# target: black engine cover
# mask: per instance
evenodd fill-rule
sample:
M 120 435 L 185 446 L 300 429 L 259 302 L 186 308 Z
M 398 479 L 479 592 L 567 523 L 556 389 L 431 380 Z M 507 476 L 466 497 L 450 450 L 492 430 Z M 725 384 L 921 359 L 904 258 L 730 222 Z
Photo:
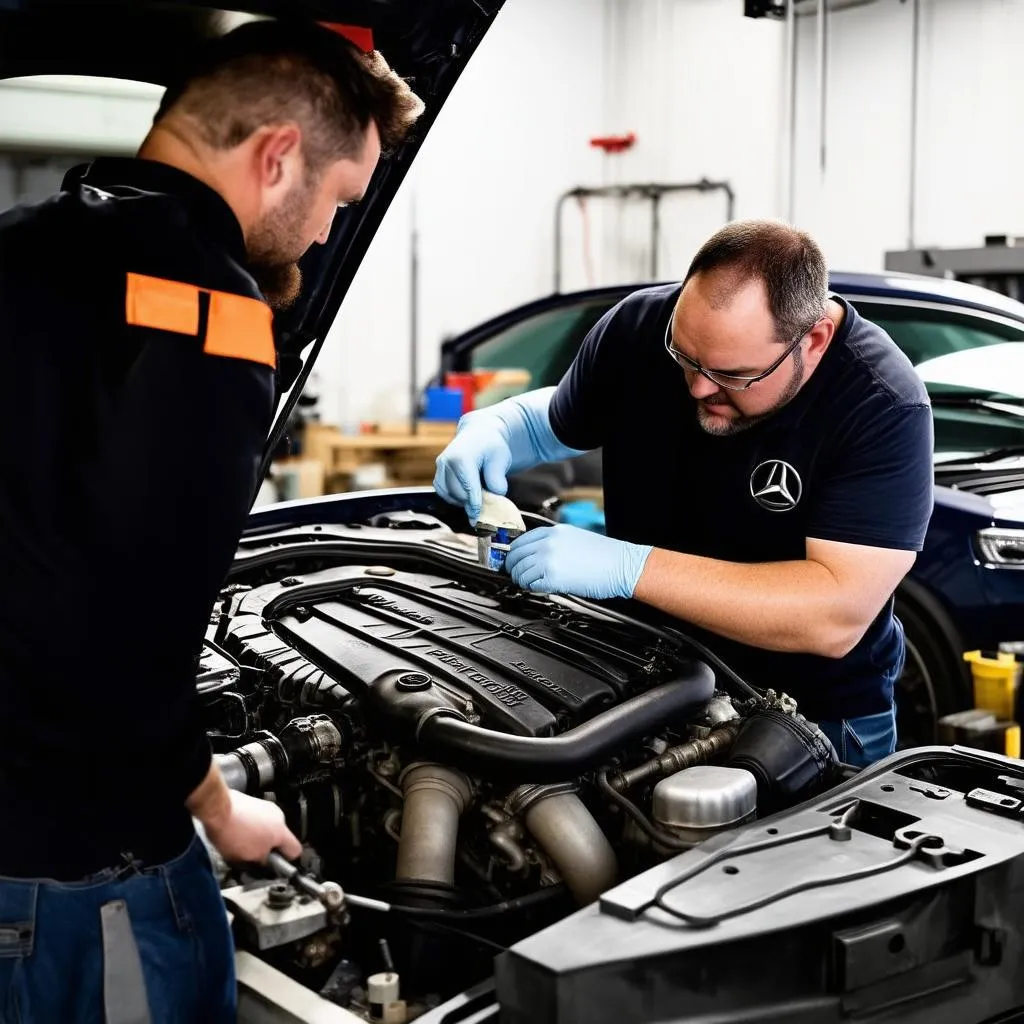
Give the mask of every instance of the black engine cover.
M 308 675 L 311 663 L 359 697 L 382 675 L 398 672 L 423 672 L 461 708 L 468 698 L 484 726 L 526 736 L 549 736 L 588 719 L 629 696 L 674 676 L 686 659 L 659 630 L 578 604 L 527 594 L 510 587 L 507 578 L 482 579 L 475 573 L 460 579 L 382 568 L 353 566 L 322 571 L 252 591 L 239 602 L 227 643 L 245 664 L 247 652 L 277 647 L 277 675 L 289 672 L 286 647 L 300 656 L 293 668 Z M 261 616 L 260 628 L 246 611 Z

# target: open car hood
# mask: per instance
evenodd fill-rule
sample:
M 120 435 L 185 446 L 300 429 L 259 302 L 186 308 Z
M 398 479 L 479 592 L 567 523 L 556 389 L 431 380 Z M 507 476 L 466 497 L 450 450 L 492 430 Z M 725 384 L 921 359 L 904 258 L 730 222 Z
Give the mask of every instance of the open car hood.
M 382 161 L 362 203 L 338 212 L 327 245 L 313 247 L 302 262 L 304 286 L 300 300 L 275 322 L 281 366 L 281 390 L 289 396 L 280 406 L 265 449 L 261 479 L 358 267 L 430 127 L 504 0 L 239 0 L 227 6 L 197 2 L 130 0 L 0 0 L 0 78 L 58 74 L 119 78 L 165 85 L 188 49 L 205 38 L 227 31 L 246 16 L 299 16 L 356 30 L 352 37 L 381 51 L 392 67 L 410 83 L 427 107 L 411 136 L 390 159 Z

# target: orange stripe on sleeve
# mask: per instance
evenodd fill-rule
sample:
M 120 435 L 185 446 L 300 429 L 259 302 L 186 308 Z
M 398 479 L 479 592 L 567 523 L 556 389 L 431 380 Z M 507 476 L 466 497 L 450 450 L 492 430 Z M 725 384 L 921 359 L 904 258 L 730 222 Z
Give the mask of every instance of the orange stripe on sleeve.
M 129 325 L 145 327 L 186 334 L 197 335 L 199 328 L 199 289 L 195 286 L 171 280 L 137 274 L 128 272 L 127 277 L 126 302 L 126 320 Z
M 265 364 L 276 369 L 276 353 L 274 345 L 272 325 L 272 312 L 269 306 L 259 300 L 226 292 L 212 291 L 210 295 L 209 315 L 204 350 L 207 354 L 244 359 Z

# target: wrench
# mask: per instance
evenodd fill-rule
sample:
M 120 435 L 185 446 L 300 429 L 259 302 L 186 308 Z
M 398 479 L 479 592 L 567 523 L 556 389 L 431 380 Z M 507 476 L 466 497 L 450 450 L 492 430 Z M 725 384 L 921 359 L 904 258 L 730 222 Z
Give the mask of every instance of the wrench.
M 345 907 L 345 896 L 341 887 L 333 882 L 319 882 L 312 875 L 303 872 L 286 858 L 279 850 L 275 849 L 267 856 L 267 864 L 279 877 L 288 882 L 296 889 L 316 899 L 323 904 L 330 915 L 341 913 Z

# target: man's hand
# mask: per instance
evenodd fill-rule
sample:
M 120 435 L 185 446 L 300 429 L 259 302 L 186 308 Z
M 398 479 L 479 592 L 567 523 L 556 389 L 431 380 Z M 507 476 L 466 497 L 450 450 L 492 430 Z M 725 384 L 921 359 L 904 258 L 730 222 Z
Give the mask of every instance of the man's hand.
M 204 823 L 206 834 L 210 841 L 228 863 L 265 863 L 268 853 L 278 847 L 286 858 L 295 859 L 302 853 L 302 844 L 286 826 L 283 811 L 273 802 L 231 790 L 229 812 L 224 818 Z
M 632 597 L 652 547 L 615 540 L 574 526 L 560 525 L 556 527 L 532 529 L 514 541 L 507 556 L 505 566 L 515 583 L 523 589 L 543 593 L 561 593 L 595 600 Z
M 286 858 L 295 859 L 302 853 L 302 844 L 286 826 L 283 812 L 275 803 L 228 789 L 217 765 L 214 761 L 205 779 L 190 796 L 186 804 L 189 810 L 202 824 L 208 840 L 228 863 L 263 863 L 274 848 L 279 848 Z
M 510 447 L 497 422 L 488 414 L 469 413 L 460 424 L 457 435 L 446 447 L 436 461 L 436 472 L 433 485 L 437 493 L 448 503 L 463 506 L 471 523 L 475 524 L 481 512 L 482 493 L 481 478 L 488 491 L 505 496 L 508 487 L 506 477 L 512 458 Z

